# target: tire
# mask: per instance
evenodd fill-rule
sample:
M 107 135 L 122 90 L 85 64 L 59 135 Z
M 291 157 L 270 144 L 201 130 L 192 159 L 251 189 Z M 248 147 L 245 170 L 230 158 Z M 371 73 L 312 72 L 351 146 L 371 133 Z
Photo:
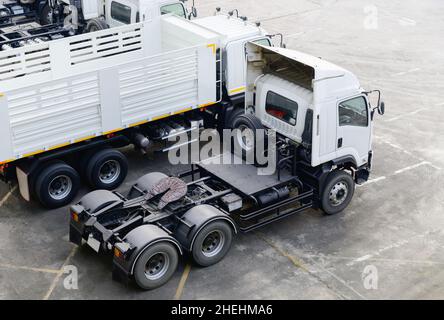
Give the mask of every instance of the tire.
M 227 254 L 231 248 L 233 240 L 233 231 L 230 225 L 224 221 L 215 221 L 203 228 L 197 235 L 193 244 L 192 251 L 193 260 L 201 267 L 208 267 L 219 263 Z
M 243 108 L 237 108 L 235 109 L 234 109 L 230 116 L 228 118 L 226 122 L 226 127 L 223 129 L 231 129 L 233 128 L 234 120 L 238 118 L 240 116 L 245 114 L 245 109 Z
M 109 27 L 106 22 L 102 19 L 98 18 L 96 18 L 89 20 L 87 23 L 86 30 L 88 33 L 91 32 L 96 32 L 96 31 L 108 29 Z
M 88 182 L 93 188 L 103 190 L 113 190 L 120 186 L 127 176 L 128 170 L 128 162 L 125 156 L 120 151 L 113 149 L 104 149 L 93 155 L 89 160 L 86 168 L 85 175 Z
M 134 199 L 134 198 L 142 196 L 142 195 L 150 190 L 163 179 L 168 178 L 168 176 L 162 173 L 156 172 L 154 172 L 141 177 L 138 180 L 132 189 L 131 190 L 128 196 L 129 199 Z M 134 187 L 138 187 L 136 188 L 139 189 L 144 193 L 141 193 L 137 190 Z
M 114 203 L 120 202 L 122 200 L 113 193 L 109 191 L 103 190 L 97 190 L 86 195 L 80 200 L 79 204 L 83 206 L 89 213 L 93 214 L 109 206 Z
M 335 171 L 330 173 L 328 177 L 324 188 L 321 195 L 321 206 L 324 212 L 328 215 L 334 215 L 339 213 L 345 210 L 349 205 L 354 195 L 355 187 L 355 183 L 351 175 L 343 171 Z
M 35 194 L 42 205 L 50 209 L 58 208 L 71 203 L 79 191 L 80 185 L 80 177 L 76 170 L 62 162 L 56 162 L 44 168 L 39 175 L 38 175 L 34 186 Z
M 179 260 L 179 255 L 174 245 L 167 242 L 160 242 L 148 247 L 140 256 L 135 263 L 134 272 L 134 278 L 137 285 L 144 290 L 152 290 L 160 287 L 167 283 L 173 276 L 177 268 Z
M 264 130 L 263 126 L 259 119 L 253 115 L 247 114 L 239 114 L 233 121 L 232 130 L 238 130 L 234 138 L 233 145 L 233 153 L 241 157 L 245 160 L 254 160 L 255 163 L 257 163 L 256 150 L 259 144 L 265 144 L 265 136 L 264 139 L 258 140 L 257 130 Z M 244 130 L 251 130 L 252 135 L 248 135 L 244 140 L 240 133 L 245 131 Z
M 51 11 L 52 11 L 49 5 L 47 3 L 43 8 L 40 15 L 40 24 L 44 26 L 45 25 L 49 25 L 53 23 L 52 17 L 50 17 Z

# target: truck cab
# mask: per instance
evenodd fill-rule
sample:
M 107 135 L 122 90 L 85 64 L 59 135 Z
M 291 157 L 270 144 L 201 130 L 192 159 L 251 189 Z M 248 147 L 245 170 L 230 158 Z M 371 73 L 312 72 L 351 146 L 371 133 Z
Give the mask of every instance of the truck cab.
M 243 104 L 246 86 L 245 69 L 246 60 L 245 59 L 245 47 L 248 42 L 256 43 L 267 46 L 271 46 L 272 42 L 269 35 L 259 24 L 249 23 L 246 17 L 237 17 L 232 14 L 227 15 L 218 13 L 214 16 L 200 18 L 193 20 L 194 23 L 211 31 L 219 35 L 221 40 L 220 46 L 222 51 L 223 69 L 224 95 L 235 104 Z
M 103 14 L 109 27 L 114 27 L 122 25 L 135 23 L 143 21 L 149 21 L 163 14 L 173 14 L 184 18 L 188 18 L 187 10 L 182 1 L 162 0 L 106 0 L 104 3 L 105 12 Z
M 354 172 L 356 182 L 360 183 L 367 179 L 371 170 L 373 121 L 375 110 L 384 115 L 385 107 L 379 98 L 378 105 L 372 107 L 369 100 L 369 93 L 362 88 L 356 76 L 351 72 L 322 59 L 299 52 L 280 48 L 272 48 L 250 43 L 247 47 L 247 80 L 246 109 L 248 114 L 253 114 L 265 128 L 274 130 L 285 142 L 298 146 L 303 161 L 313 168 L 328 164 L 345 168 Z

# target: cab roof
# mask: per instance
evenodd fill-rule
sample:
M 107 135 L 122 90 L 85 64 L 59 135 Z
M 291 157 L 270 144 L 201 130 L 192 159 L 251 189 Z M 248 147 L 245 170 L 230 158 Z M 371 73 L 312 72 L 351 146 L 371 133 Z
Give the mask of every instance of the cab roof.
M 193 20 L 193 22 L 214 32 L 220 35 L 225 38 L 224 42 L 228 43 L 228 42 L 251 37 L 264 35 L 265 33 L 262 28 L 250 23 L 244 21 L 236 17 L 231 17 L 224 15 L 215 15 L 217 16 L 212 16 Z

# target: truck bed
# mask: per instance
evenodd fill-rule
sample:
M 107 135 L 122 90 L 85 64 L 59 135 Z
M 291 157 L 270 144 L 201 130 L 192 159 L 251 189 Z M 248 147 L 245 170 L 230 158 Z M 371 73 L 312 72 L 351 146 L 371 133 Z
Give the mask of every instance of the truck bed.
M 242 163 L 242 158 L 230 153 L 225 153 L 216 157 L 204 160 L 197 165 L 206 171 L 210 174 L 221 179 L 226 183 L 230 185 L 235 189 L 249 196 L 257 194 L 265 190 L 281 185 L 294 179 L 294 177 L 286 171 L 282 170 L 280 180 L 276 171 L 274 175 L 259 175 L 257 166 L 246 164 L 236 164 L 238 163 Z M 232 164 L 221 165 L 225 156 L 225 158 L 233 157 Z
M 179 18 L 168 16 L 152 22 L 134 24 L 0 52 L 0 133 L 2 140 L 0 151 L 0 163 L 9 162 L 128 128 L 217 103 L 217 56 L 218 38 L 205 31 L 200 33 L 193 24 L 193 29 L 187 29 L 187 23 Z M 178 46 L 175 31 L 178 27 L 184 40 Z M 181 24 L 175 23 L 178 18 Z

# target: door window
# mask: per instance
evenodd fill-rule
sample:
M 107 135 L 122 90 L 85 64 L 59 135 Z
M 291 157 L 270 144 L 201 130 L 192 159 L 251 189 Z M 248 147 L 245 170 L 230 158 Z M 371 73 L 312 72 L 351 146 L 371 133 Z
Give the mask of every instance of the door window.
M 186 13 L 183 5 L 179 3 L 175 3 L 177 4 L 173 4 L 162 6 L 161 9 L 161 13 L 162 15 L 171 13 L 178 16 L 185 18 L 186 18 Z
M 295 126 L 297 123 L 298 104 L 294 101 L 288 99 L 282 96 L 271 91 L 269 91 L 267 95 L 266 104 L 266 112 L 272 116 L 293 126 Z
M 367 127 L 369 122 L 367 101 L 363 96 L 355 98 L 340 103 L 339 108 L 339 125 L 342 127 L 346 126 L 363 127 Z
M 131 22 L 131 9 L 130 7 L 118 2 L 113 1 L 111 4 L 111 18 L 115 20 L 125 24 L 130 24 Z
M 270 47 L 271 45 L 271 43 L 269 39 L 267 38 L 262 38 L 264 39 L 259 39 L 251 42 L 254 42 L 252 43 L 258 44 L 263 46 L 267 46 Z

